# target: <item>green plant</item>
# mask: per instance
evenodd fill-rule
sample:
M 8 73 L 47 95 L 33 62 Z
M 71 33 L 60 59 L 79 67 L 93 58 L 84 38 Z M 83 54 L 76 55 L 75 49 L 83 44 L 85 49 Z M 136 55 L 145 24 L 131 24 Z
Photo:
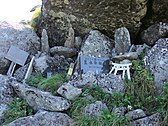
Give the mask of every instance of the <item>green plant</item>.
M 9 105 L 9 109 L 4 112 L 5 117 L 7 117 L 7 118 L 3 124 L 4 125 L 5 125 L 21 117 L 23 117 L 28 116 L 33 114 L 33 111 L 31 107 L 29 107 L 29 106 L 23 99 L 19 98 L 15 98 Z
M 55 95 L 56 94 L 56 90 L 65 82 L 67 81 L 65 75 L 61 74 L 56 74 L 52 76 L 49 78 L 45 78 L 41 75 L 43 74 L 36 74 L 34 75 L 33 75 L 27 80 L 26 81 L 27 84 L 29 85 L 45 91 L 48 91 Z
M 48 91 L 55 95 L 57 90 L 63 83 L 67 81 L 65 76 L 62 74 L 56 74 L 52 76 L 52 77 L 45 79 L 38 83 L 37 89 L 38 88 L 42 90 Z
M 157 102 L 156 112 L 157 112 L 161 113 L 162 117 L 162 121 L 163 119 L 162 124 L 163 126 L 167 126 L 168 124 L 168 83 L 164 85 L 163 90 L 163 94 L 159 96 L 158 96 L 155 98 L 155 102 Z
M 86 105 L 93 103 L 96 101 L 102 101 L 102 102 L 107 104 L 108 108 L 112 108 L 116 106 L 120 106 L 124 100 L 123 101 L 124 95 L 125 94 L 118 92 L 111 94 L 104 92 L 101 88 L 94 84 L 92 87 L 85 88 L 83 91 L 83 92 L 80 97 L 79 97 L 73 101 L 71 107 L 69 111 L 69 115 L 76 121 L 78 126 L 125 126 L 127 121 L 128 120 L 124 117 L 117 117 L 115 113 L 110 113 L 110 111 L 102 111 L 101 115 L 99 119 L 97 118 L 89 118 L 89 117 L 85 115 L 83 111 Z M 90 95 L 93 97 L 90 99 L 88 99 L 83 96 L 87 96 Z
M 29 24 L 31 25 L 34 30 L 35 30 L 37 24 L 39 20 L 41 13 L 41 7 L 37 7 L 39 8 L 36 8 L 33 15 L 31 20 Z
M 76 122 L 78 126 L 126 126 L 126 123 L 129 121 L 124 117 L 118 117 L 114 114 L 116 113 L 110 113 L 110 111 L 102 111 L 101 114 L 100 118 L 91 118 L 84 114 L 83 109 L 84 111 L 85 106 L 92 103 L 96 101 L 95 99 L 78 98 L 74 100 L 71 107 L 69 111 L 69 115 L 71 115 L 71 116 Z
M 37 73 L 35 74 L 30 76 L 30 78 L 26 80 L 26 83 L 29 85 L 37 88 L 39 83 L 43 81 L 44 80 L 46 79 L 41 75 L 43 74 Z
M 137 61 L 133 61 L 133 66 L 132 68 L 133 72 L 133 76 L 131 81 L 127 80 L 125 84 L 126 88 L 126 92 L 125 95 L 127 95 L 129 97 L 136 97 L 137 101 L 138 102 L 140 106 L 146 102 L 146 98 L 150 96 L 154 96 L 154 79 L 152 75 L 149 71 L 150 70 L 145 69 L 145 67 L 143 67 L 143 65 L 140 61 L 136 60 Z

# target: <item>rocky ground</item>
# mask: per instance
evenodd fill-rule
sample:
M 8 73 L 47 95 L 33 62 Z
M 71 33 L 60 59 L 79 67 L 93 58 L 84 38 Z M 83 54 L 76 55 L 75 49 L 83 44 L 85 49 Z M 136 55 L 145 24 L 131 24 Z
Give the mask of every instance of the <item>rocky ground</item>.
M 21 24 L 10 24 L 6 22 L 0 22 L 0 115 L 0 125 L 15 126 L 42 126 L 92 126 L 111 125 L 120 126 L 124 125 L 137 126 L 158 126 L 165 125 L 168 121 L 165 114 L 167 106 L 167 93 L 166 83 L 168 83 L 168 27 L 167 16 L 163 17 L 163 10 L 167 1 L 162 0 L 162 3 L 158 3 L 157 0 L 149 1 L 144 0 L 134 1 L 110 1 L 106 0 L 102 2 L 98 1 L 82 2 L 65 0 L 63 1 L 43 0 L 42 11 L 35 29 L 37 33 L 25 25 Z M 24 66 L 17 65 L 12 76 L 6 75 L 11 62 L 5 58 L 10 46 L 16 46 L 30 54 Z M 82 72 L 80 65 L 80 57 L 85 56 L 100 58 L 105 58 L 109 60 L 103 66 L 103 72 L 91 71 Z M 121 77 L 122 73 L 110 73 L 112 61 L 119 64 L 133 63 L 130 69 L 131 81 Z M 12 106 L 16 99 L 23 99 L 24 101 L 20 110 L 15 110 L 16 113 L 25 109 L 24 116 L 18 117 L 14 120 L 9 120 L 9 117 L 13 117 L 12 112 L 10 116 Z M 33 65 L 32 77 L 40 73 L 42 77 L 35 80 L 31 78 L 25 81 L 24 78 L 29 66 L 32 56 L 36 56 Z M 147 29 L 142 29 L 142 23 L 148 20 L 153 21 Z M 75 64 L 72 70 L 72 75 L 67 75 L 70 64 Z M 139 45 L 133 44 L 136 37 L 143 44 Z M 164 22 L 158 23 L 157 17 L 161 17 Z M 153 12 L 151 17 L 147 17 L 151 8 Z M 29 106 L 30 111 L 29 112 L 27 106 Z M 63 75 L 58 77 L 60 73 Z

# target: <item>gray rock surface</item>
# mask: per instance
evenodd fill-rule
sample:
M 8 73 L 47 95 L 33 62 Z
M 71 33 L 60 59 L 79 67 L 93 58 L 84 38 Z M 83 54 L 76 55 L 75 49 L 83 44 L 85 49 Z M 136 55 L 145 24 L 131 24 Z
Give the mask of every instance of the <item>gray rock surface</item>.
M 82 90 L 71 85 L 71 84 L 68 83 L 63 85 L 57 90 L 57 93 L 66 98 L 66 99 L 73 100 L 74 99 L 82 93 Z
M 145 117 L 146 116 L 145 112 L 141 109 L 135 109 L 137 110 L 130 111 L 124 115 L 127 117 L 129 118 L 127 119 L 134 120 Z
M 69 82 L 70 84 L 76 87 L 81 88 L 91 86 L 94 84 L 97 84 L 97 81 L 95 72 L 92 72 L 90 71 L 86 73 L 81 75 L 77 75 L 77 77 L 73 79 L 71 79 L 73 80 Z
M 156 42 L 155 46 L 153 46 L 151 50 L 149 50 L 144 58 L 145 65 L 149 68 L 154 76 L 154 78 L 156 89 L 157 92 L 160 93 L 162 88 L 164 84 L 164 83 L 168 82 L 168 38 L 162 38 L 164 39 L 160 39 Z
M 66 114 L 62 113 L 54 112 L 41 111 L 37 113 L 36 114 L 31 116 L 25 117 L 20 118 L 6 125 L 7 126 L 75 126 L 72 119 Z
M 103 0 L 105 1 L 97 0 L 84 1 L 76 0 L 55 0 L 57 1 L 49 0 L 43 0 L 42 5 L 42 19 L 40 28 L 44 29 L 44 28 L 48 31 L 49 35 L 49 41 L 51 42 L 50 45 L 54 46 L 59 45 L 57 44 L 64 46 L 63 45 L 66 40 L 68 33 L 69 27 L 73 27 L 76 33 L 77 34 L 82 35 L 88 32 L 92 29 L 98 29 L 101 31 L 105 31 L 108 36 L 113 37 L 113 32 L 116 28 L 124 26 L 128 28 L 133 35 L 134 37 L 137 32 L 138 32 L 141 25 L 141 19 L 146 15 L 147 7 L 147 0 L 125 0 L 127 1 L 119 0 Z
M 113 113 L 118 117 L 124 116 L 127 109 L 126 107 L 115 107 L 112 109 L 112 113 Z
M 62 111 L 67 110 L 70 106 L 70 105 L 69 101 L 61 97 L 54 96 L 52 95 L 48 92 L 44 92 L 38 89 L 32 87 L 25 84 L 22 84 L 15 81 L 14 80 L 11 84 L 14 89 L 18 95 L 19 96 L 26 100 L 29 105 L 35 110 L 39 110 L 43 109 L 41 110 L 56 111 Z
M 156 23 L 163 22 L 167 22 L 168 20 L 168 8 L 167 10 L 168 1 L 166 0 L 154 0 L 152 6 L 153 13 L 154 15 L 153 16 L 155 24 Z
M 19 47 L 20 49 L 25 51 L 29 53 L 29 54 L 33 54 L 33 55 L 37 53 L 37 52 L 40 48 L 40 44 L 39 39 L 36 34 L 32 29 L 28 28 L 21 24 L 15 24 L 10 23 L 10 24 L 6 22 L 0 22 L 0 73 L 3 74 L 1 73 L 5 74 L 9 65 L 9 63 L 4 57 L 11 45 Z
M 13 76 L 14 77 L 15 77 L 17 81 L 22 82 L 26 74 L 27 70 L 29 66 L 29 64 L 25 64 L 27 65 L 21 67 L 16 70 Z
M 136 120 L 131 123 L 131 126 L 161 126 L 161 115 L 159 113 L 155 113 L 157 114 L 154 114 L 150 116 Z
M 70 63 L 73 62 L 73 59 L 69 58 L 65 58 L 64 56 L 55 55 L 54 57 L 48 57 L 47 62 L 48 65 L 52 73 L 63 72 L 63 73 L 67 72 L 67 68 L 69 68 Z
M 114 37 L 115 37 L 115 50 L 117 54 L 121 54 L 119 53 L 123 54 L 127 52 L 128 52 L 129 49 L 131 45 L 130 35 L 128 29 L 124 27 L 123 27 L 116 29 Z
M 53 56 L 54 55 L 56 54 L 61 56 L 62 55 L 68 58 L 75 56 L 77 54 L 77 50 L 74 48 L 69 48 L 61 46 L 54 46 L 56 47 L 52 47 L 50 50 L 50 52 Z
M 80 88 L 88 87 L 92 87 L 93 85 L 94 84 L 98 86 L 102 89 L 107 93 L 120 92 L 124 92 L 124 83 L 122 79 L 117 75 L 118 76 L 111 74 L 105 74 L 97 75 L 93 72 L 89 71 L 90 72 L 86 72 L 86 73 L 81 75 L 81 76 L 79 75 L 75 78 L 70 81 L 69 83 L 74 86 Z
M 105 105 L 107 104 L 105 104 L 100 101 L 95 101 L 97 102 L 87 105 L 84 109 L 84 113 L 90 117 L 93 118 L 99 118 L 101 114 L 102 111 L 104 110 L 108 110 L 107 106 Z
M 96 57 L 107 58 L 111 57 L 111 51 L 113 46 L 114 48 L 114 44 L 113 40 L 112 40 L 98 31 L 97 30 L 93 30 L 91 31 L 90 31 L 88 36 L 84 42 L 83 46 L 81 48 L 80 55 L 92 56 Z
M 36 60 L 34 61 L 35 63 L 34 64 L 34 68 L 36 72 L 38 72 L 43 73 L 46 68 L 49 67 L 47 63 L 48 56 L 47 55 L 43 55 L 34 59 Z
M 82 38 L 79 36 L 75 37 L 75 39 L 74 44 L 75 48 L 80 49 L 80 48 L 82 44 Z
M 140 55 L 143 53 L 145 53 L 146 54 L 149 49 L 150 49 L 152 48 L 144 43 L 143 45 L 136 45 L 136 52 L 139 56 Z
M 112 60 L 115 61 L 121 61 L 125 59 L 132 60 L 138 59 L 138 53 L 136 52 L 129 52 L 127 53 L 126 53 L 122 55 L 120 55 L 114 56 Z
M 11 82 L 8 77 L 4 75 L 0 75 L 0 104 L 7 104 L 12 101 L 15 93 L 14 92 L 11 86 L 10 85 Z
M 3 113 L 4 112 L 7 110 L 8 110 L 8 105 L 6 104 L 0 104 L 0 125 L 4 122 L 6 117 L 5 116 Z
M 103 89 L 103 91 L 108 92 L 106 93 L 111 93 L 111 94 L 115 92 L 124 92 L 124 83 L 123 81 L 119 76 L 111 74 L 100 74 L 102 75 L 98 75 L 97 80 L 98 83 L 97 84 L 99 87 Z
M 75 37 L 74 33 L 75 35 L 74 30 L 71 26 L 71 28 L 69 28 L 69 31 L 68 36 L 64 44 L 64 47 L 70 48 L 74 48 L 75 42 L 74 43 L 75 39 Z
M 47 32 L 44 28 L 42 32 L 41 43 L 41 52 L 47 54 L 49 54 L 49 48 L 50 50 L 49 45 Z
M 147 29 L 141 33 L 141 38 L 142 42 L 146 43 L 147 45 L 151 46 L 155 45 L 155 44 L 157 41 L 158 40 L 161 38 L 168 37 L 168 23 L 157 23 L 159 24 L 155 24 L 151 26 Z

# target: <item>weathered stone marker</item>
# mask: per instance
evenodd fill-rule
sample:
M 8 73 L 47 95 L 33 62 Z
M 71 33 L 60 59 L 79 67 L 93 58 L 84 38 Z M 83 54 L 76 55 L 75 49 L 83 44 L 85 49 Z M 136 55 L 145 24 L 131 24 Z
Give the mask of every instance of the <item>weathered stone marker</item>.
M 127 52 L 128 52 L 130 45 L 131 47 L 130 35 L 128 30 L 126 29 L 128 28 L 123 27 L 121 28 L 120 28 L 115 31 L 115 36 L 114 34 L 115 40 L 115 50 L 117 54 L 121 54 L 122 53 L 123 54 Z
M 110 59 L 106 58 L 98 58 L 86 56 L 82 56 L 81 54 L 80 59 L 80 64 L 81 72 L 82 70 L 84 74 L 85 73 L 89 71 L 97 72 L 95 73 L 97 74 L 105 72 L 104 71 L 104 62 Z

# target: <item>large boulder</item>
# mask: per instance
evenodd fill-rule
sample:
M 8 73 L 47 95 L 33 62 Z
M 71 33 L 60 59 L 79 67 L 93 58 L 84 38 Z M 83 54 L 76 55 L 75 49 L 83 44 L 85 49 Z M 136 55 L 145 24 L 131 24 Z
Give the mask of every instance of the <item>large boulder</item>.
M 156 41 L 160 39 L 161 38 L 168 37 L 168 23 L 157 23 L 159 24 L 155 24 L 151 26 L 147 29 L 142 32 L 141 34 L 141 38 L 142 42 L 146 43 L 147 45 L 151 46 L 155 45 Z
M 97 82 L 99 83 L 97 83 L 99 87 L 103 89 L 104 92 L 112 94 L 112 93 L 117 92 L 124 92 L 124 82 L 119 75 L 107 74 L 102 74 L 97 76 Z
M 4 114 L 4 112 L 8 110 L 9 108 L 7 104 L 0 104 L 0 125 L 4 122 L 6 118 Z
M 38 89 L 32 87 L 25 84 L 19 83 L 15 81 L 14 80 L 11 84 L 14 89 L 18 95 L 19 96 L 26 100 L 29 105 L 35 110 L 37 111 L 38 110 L 58 111 L 62 111 L 67 110 L 70 106 L 70 105 L 69 101 L 61 97 L 51 95 L 49 92 L 44 92 Z
M 14 121 L 6 125 L 7 126 L 75 126 L 72 119 L 66 114 L 62 113 L 54 112 L 41 111 L 39 112 L 34 115 L 26 117 L 24 117 L 17 119 Z
M 4 122 L 6 117 L 4 117 L 6 116 L 2 113 L 8 109 L 8 104 L 12 101 L 14 96 L 15 96 L 15 94 L 11 86 L 10 85 L 11 81 L 7 76 L 3 75 L 0 74 L 0 125 Z
M 147 5 L 147 0 L 124 0 L 126 1 L 120 0 L 95 0 L 86 1 L 78 0 L 70 0 L 72 1 L 66 0 L 54 0 L 56 1 L 50 0 L 42 0 L 42 15 L 41 28 L 45 28 L 48 32 L 50 44 L 51 46 L 58 45 L 63 45 L 65 42 L 69 33 L 69 28 L 73 28 L 74 29 L 76 34 L 80 35 L 86 33 L 92 29 L 99 29 L 100 31 L 104 31 L 108 34 L 107 35 L 112 37 L 114 35 L 113 32 L 117 27 L 121 27 L 123 26 L 127 27 L 130 31 L 132 33 L 135 35 L 138 31 L 140 27 L 141 23 L 141 19 L 146 15 Z
M 106 36 L 100 32 L 96 30 L 91 30 L 93 31 L 90 31 L 84 42 L 83 46 L 81 48 L 80 55 L 92 56 L 96 57 L 107 58 L 111 57 L 111 51 L 114 46 L 114 41 Z
M 101 88 L 104 92 L 108 93 L 112 93 L 111 94 L 115 92 L 124 92 L 124 83 L 120 76 L 118 75 L 109 74 L 105 74 L 95 75 L 97 74 L 91 71 L 89 71 L 84 74 L 80 75 L 79 75 L 70 81 L 69 80 L 69 84 L 70 84 L 76 87 L 81 88 L 92 87 L 93 85 L 94 84 Z
M 168 8 L 167 10 L 168 1 L 166 0 L 153 0 L 152 8 L 154 16 L 153 14 L 153 16 L 154 20 L 159 23 L 160 22 L 167 22 L 168 20 Z
M 102 111 L 106 111 L 105 110 L 107 111 L 108 109 L 105 103 L 103 103 L 100 101 L 95 101 L 97 102 L 87 105 L 84 109 L 84 113 L 88 116 L 92 118 L 100 118 Z
M 58 72 L 64 72 L 66 71 L 66 67 L 67 69 L 72 61 L 73 62 L 74 61 L 70 58 L 65 58 L 64 56 L 60 56 L 56 55 L 53 57 L 51 57 L 47 55 L 40 55 L 42 56 L 38 57 L 35 59 L 34 68 L 36 72 L 39 72 L 44 74 L 44 76 L 46 76 L 48 71 L 52 72 L 52 74 L 54 74 Z
M 15 95 L 13 90 L 11 86 L 10 87 L 11 81 L 11 79 L 10 81 L 8 77 L 4 75 L 0 75 L 0 105 L 3 104 L 7 104 L 13 100 L 14 95 Z
M 133 120 L 141 118 L 146 117 L 146 116 L 145 112 L 141 109 L 135 109 L 137 110 L 130 111 L 126 114 L 125 115 L 128 119 Z
M 82 93 L 82 89 L 77 88 L 68 83 L 63 85 L 57 90 L 57 93 L 66 98 L 66 99 L 73 100 L 74 99 Z
M 61 56 L 62 55 L 68 58 L 75 56 L 77 54 L 77 50 L 75 48 L 71 48 L 60 46 L 56 46 L 52 48 L 51 47 L 50 52 L 52 55 L 56 55 L 54 54 L 59 55 Z
M 146 118 L 141 118 L 136 120 L 131 123 L 131 126 L 161 126 L 161 115 L 159 113 L 155 113 L 157 114 L 154 114 L 150 116 L 144 117 Z
M 145 64 L 151 71 L 154 76 L 155 85 L 158 93 L 160 92 L 164 84 L 164 83 L 168 82 L 168 38 L 162 38 L 164 39 L 160 39 L 156 42 L 155 46 L 151 47 L 153 48 L 149 50 L 146 55 L 144 59 L 145 63 Z
M 33 55 L 37 53 L 37 52 L 40 48 L 40 44 L 39 39 L 36 34 L 32 29 L 28 28 L 23 25 L 19 24 L 13 24 L 5 22 L 0 22 L 0 72 L 1 74 L 5 74 L 9 65 L 9 62 L 4 57 L 6 54 L 11 45 L 16 46 L 25 51 L 29 53 L 29 54 L 33 54 Z

